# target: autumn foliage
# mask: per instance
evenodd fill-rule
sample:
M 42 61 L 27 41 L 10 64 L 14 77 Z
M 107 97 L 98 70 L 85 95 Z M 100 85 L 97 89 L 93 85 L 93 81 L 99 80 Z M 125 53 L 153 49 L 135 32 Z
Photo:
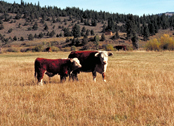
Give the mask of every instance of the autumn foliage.
M 145 47 L 147 51 L 148 50 L 152 50 L 156 51 L 163 50 L 174 50 L 174 38 L 169 36 L 168 34 L 162 34 L 164 35 L 159 38 L 160 39 L 155 38 L 151 40 L 148 41 Z

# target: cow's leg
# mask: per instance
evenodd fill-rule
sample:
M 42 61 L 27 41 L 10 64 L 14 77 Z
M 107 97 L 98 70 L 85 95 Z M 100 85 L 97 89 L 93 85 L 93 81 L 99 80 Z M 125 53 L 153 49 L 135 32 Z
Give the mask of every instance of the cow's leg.
M 93 71 L 92 73 L 94 82 L 96 82 L 96 71 Z
M 60 82 L 65 82 L 66 78 L 66 76 L 64 76 L 60 75 Z
M 103 81 L 106 82 L 105 76 L 105 72 L 102 73 Z
M 51 77 L 49 77 L 49 84 L 51 81 Z
M 41 79 L 38 83 L 39 86 L 43 86 L 43 79 Z
M 76 72 L 74 75 L 73 73 L 73 80 L 74 80 L 78 81 L 78 77 Z
M 71 80 L 75 81 L 74 80 L 78 81 L 78 76 L 76 75 L 80 72 L 78 71 L 73 71 L 69 76 L 69 80 L 73 79 Z
M 37 77 L 38 81 L 38 85 L 43 86 L 43 75 L 44 77 L 45 70 L 40 70 L 38 73 Z
M 76 80 L 78 81 L 78 78 L 76 73 L 71 73 L 69 76 L 69 82 L 72 78 L 73 81 Z

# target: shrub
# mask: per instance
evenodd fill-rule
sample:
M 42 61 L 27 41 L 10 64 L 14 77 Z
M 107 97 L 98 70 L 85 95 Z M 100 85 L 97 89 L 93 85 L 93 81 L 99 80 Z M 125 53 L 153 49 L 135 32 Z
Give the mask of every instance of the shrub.
M 168 34 L 164 34 L 163 37 L 162 35 L 159 41 L 160 41 L 160 48 L 164 50 L 167 50 L 168 49 L 169 39 L 169 35 Z
M 17 37 L 15 35 L 13 38 L 14 41 L 17 41 Z
M 151 50 L 158 51 L 160 50 L 160 44 L 156 38 L 155 39 L 148 41 L 146 45 L 145 46 L 146 51 L 147 50 L 150 50 L 153 51 Z
M 114 45 L 108 44 L 105 46 L 105 50 L 108 51 L 114 51 L 115 50 L 113 46 Z
M 43 46 L 41 45 L 34 47 L 33 50 L 35 52 L 42 52 L 43 50 Z
M 174 50 L 174 41 L 169 41 L 168 48 L 170 50 Z
M 8 33 L 11 33 L 13 29 L 11 27 L 8 31 Z
M 53 52 L 57 52 L 61 50 L 59 48 L 55 46 L 51 46 L 51 51 Z
M 32 48 L 23 48 L 19 51 L 22 52 L 27 52 L 32 51 Z
M 71 51 L 75 51 L 76 49 L 76 47 L 75 46 L 71 46 Z
M 148 41 L 146 45 L 145 44 L 145 49 L 148 50 L 153 50 L 157 51 L 162 50 L 174 50 L 174 39 L 167 34 L 165 34 L 158 39 L 160 40 L 155 39 L 157 38 Z
M 29 40 L 33 40 L 34 38 L 35 37 L 31 34 L 29 34 L 28 39 Z
M 70 49 L 71 48 L 67 47 L 62 50 L 66 52 L 70 51 Z
M 18 52 L 20 51 L 15 48 L 12 47 L 6 50 L 8 52 Z
M 20 40 L 23 41 L 24 41 L 24 38 L 22 36 Z
M 133 48 L 129 46 L 128 46 L 125 48 L 129 51 L 133 51 Z

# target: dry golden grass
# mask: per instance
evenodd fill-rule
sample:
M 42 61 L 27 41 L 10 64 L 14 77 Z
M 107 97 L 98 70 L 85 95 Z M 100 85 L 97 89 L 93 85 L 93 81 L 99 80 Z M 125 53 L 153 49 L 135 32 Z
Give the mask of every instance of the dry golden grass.
M 1 54 L 0 57 L 0 125 L 5 126 L 9 125 L 13 126 L 26 125 L 33 126 L 40 125 L 44 126 L 57 125 L 67 126 L 76 125 L 105 125 L 117 125 L 122 126 L 129 125 L 133 126 L 168 125 L 174 125 L 174 91 L 174 63 L 173 52 L 113 52 L 115 56 L 109 57 L 109 63 L 106 76 L 107 83 L 103 83 L 101 75 L 97 74 L 97 83 L 92 82 L 92 73 L 80 73 L 78 82 L 69 82 L 68 80 L 64 83 L 60 83 L 59 76 L 57 75 L 51 79 L 50 84 L 48 77 L 44 75 L 44 86 L 37 86 L 35 82 L 34 73 L 34 61 L 36 57 L 53 58 L 62 58 L 68 56 L 69 52 L 60 52 L 56 53 L 19 53 Z

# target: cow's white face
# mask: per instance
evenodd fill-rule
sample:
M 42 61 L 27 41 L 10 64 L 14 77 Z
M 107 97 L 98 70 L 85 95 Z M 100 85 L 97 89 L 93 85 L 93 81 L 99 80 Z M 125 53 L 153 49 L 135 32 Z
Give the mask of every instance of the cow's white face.
M 77 59 L 79 58 L 73 58 L 69 60 L 73 63 L 73 70 L 77 69 L 82 67 L 79 60 Z
M 106 51 L 100 51 L 94 55 L 97 56 L 95 57 L 99 56 L 101 63 L 105 65 L 106 63 L 107 65 L 108 60 L 108 56 L 111 56 L 113 54 Z

